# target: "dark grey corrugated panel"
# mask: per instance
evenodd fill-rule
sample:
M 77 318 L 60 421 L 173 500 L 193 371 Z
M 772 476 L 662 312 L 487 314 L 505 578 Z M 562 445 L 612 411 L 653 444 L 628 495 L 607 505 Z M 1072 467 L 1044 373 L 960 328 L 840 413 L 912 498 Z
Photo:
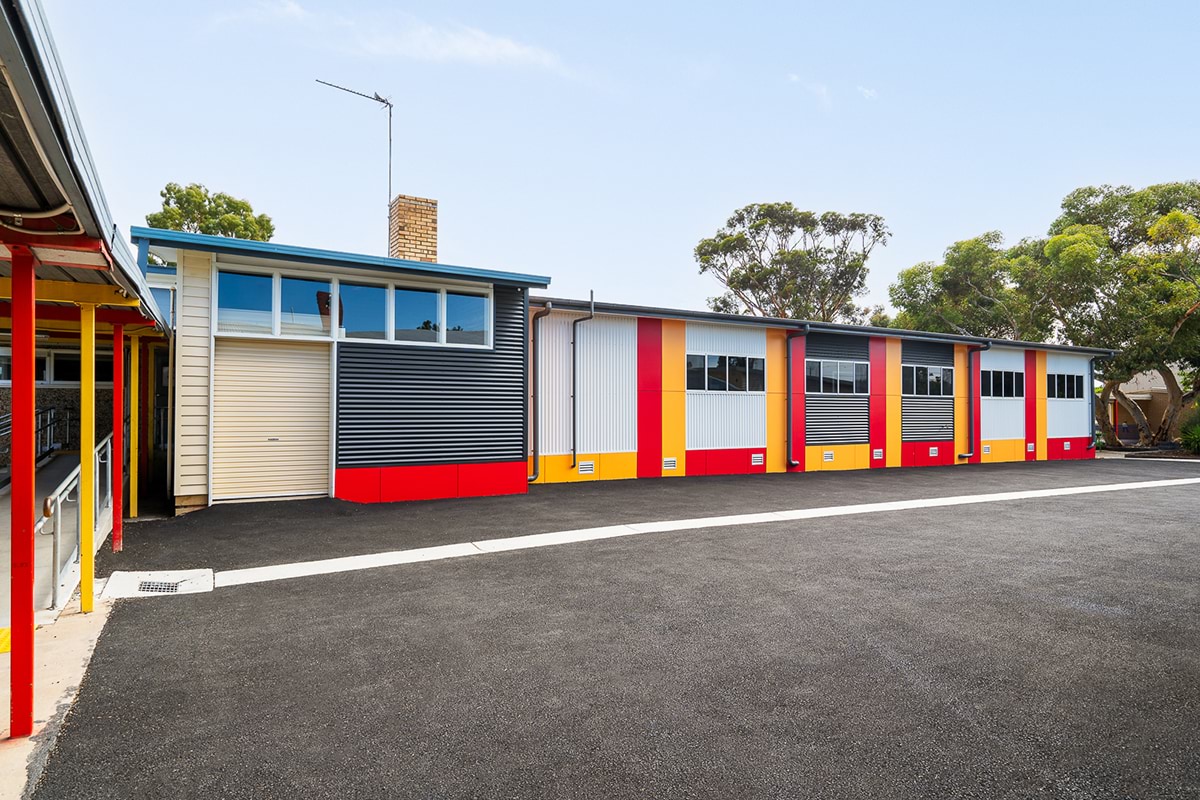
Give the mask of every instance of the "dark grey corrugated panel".
M 903 396 L 902 401 L 902 420 L 901 429 L 903 441 L 948 441 L 954 439 L 954 397 L 937 397 Z
M 901 363 L 931 366 L 954 366 L 954 344 L 932 342 L 906 339 L 902 341 Z
M 805 338 L 805 358 L 819 358 L 867 361 L 869 357 L 869 337 L 838 334 L 820 333 L 810 333 Z
M 805 431 L 807 444 L 856 444 L 869 442 L 869 397 L 864 395 L 806 395 L 805 400 Z
M 495 287 L 494 347 L 491 351 L 365 343 L 338 343 L 337 465 L 341 467 L 524 460 L 526 402 L 524 296 L 517 288 Z

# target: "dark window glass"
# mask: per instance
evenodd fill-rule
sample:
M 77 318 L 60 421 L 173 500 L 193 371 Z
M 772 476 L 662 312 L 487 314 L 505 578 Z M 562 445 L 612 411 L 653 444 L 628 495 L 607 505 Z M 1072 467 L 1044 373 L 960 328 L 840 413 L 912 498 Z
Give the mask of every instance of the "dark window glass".
M 386 339 L 386 288 L 380 286 L 360 285 L 348 283 L 341 283 L 339 288 L 340 294 L 340 308 L 343 318 L 338 322 L 342 337 L 366 339 Z
M 865 363 L 854 363 L 854 392 L 860 394 L 867 394 L 869 391 L 869 365 Z
M 35 360 L 35 381 L 44 382 L 48 380 L 47 371 L 47 358 L 44 356 L 38 356 Z
M 272 308 L 273 280 L 271 276 L 247 274 L 221 271 L 218 276 L 218 330 L 223 332 L 246 333 L 268 333 L 273 333 Z
M 1014 374 L 1015 376 L 1015 397 L 1024 397 L 1024 373 L 1018 372 Z
M 11 381 L 11 357 L 7 355 L 0 355 L 0 380 Z
M 1055 376 L 1056 380 L 1056 396 L 1061 399 L 1068 397 L 1066 389 L 1066 374 L 1058 374 Z
M 728 376 L 729 390 L 734 391 L 746 391 L 748 386 L 748 358 L 739 356 L 730 356 L 728 359 Z
M 707 356 L 707 389 L 710 391 L 722 391 L 727 390 L 727 364 L 725 356 L 710 356 Z
M 1084 388 L 1084 376 L 1080 375 L 1075 376 L 1077 388 L 1077 397 L 1081 398 L 1081 399 L 1085 397 Z
M 454 344 L 468 344 L 483 345 L 487 344 L 487 298 L 480 296 L 446 292 L 446 342 Z
M 915 368 L 912 366 L 902 366 L 902 394 L 911 395 L 914 393 L 914 374 Z
M 1006 371 L 1003 373 L 1004 379 L 1004 390 L 1003 397 L 1014 397 L 1014 376 L 1012 371 Z
M 765 391 L 765 359 L 761 358 L 749 358 L 749 390 L 757 392 Z
M 929 367 L 929 394 L 932 396 L 942 396 L 942 370 L 938 367 Z
M 688 354 L 686 358 L 687 389 L 692 390 L 705 390 L 705 357 L 702 355 Z
M 991 370 L 982 370 L 980 373 L 980 384 L 981 396 L 988 397 L 992 395 L 992 385 Z
M 915 394 L 921 396 L 927 395 L 929 388 L 929 379 L 928 375 L 929 371 L 927 367 L 917 366 L 915 369 Z
M 1004 397 L 1004 373 L 1001 371 L 993 371 L 993 383 L 992 385 L 993 391 L 992 397 Z
M 953 396 L 954 392 L 954 371 L 950 368 L 943 369 L 942 392 L 944 396 Z
M 77 382 L 81 380 L 81 360 L 79 354 L 55 353 L 53 357 L 52 375 L 51 380 L 55 382 Z
M 281 299 L 280 333 L 284 335 L 328 335 L 330 328 L 329 310 L 331 301 L 330 285 L 328 281 L 282 277 L 280 285 Z
M 821 393 L 821 366 L 819 361 L 810 360 L 806 362 L 806 393 Z
M 852 394 L 854 391 L 854 366 L 853 362 L 839 362 L 839 393 L 846 394 Z
M 834 361 L 822 361 L 822 386 L 821 391 L 824 393 L 837 393 L 838 373 L 838 362 Z
M 436 342 L 438 337 L 438 307 L 439 295 L 438 291 L 406 289 L 397 288 L 394 293 L 394 339 L 401 341 L 413 341 Z
M 102 382 L 109 383 L 113 382 L 113 362 L 111 358 L 101 358 L 97 357 L 95 364 L 95 368 L 94 381 L 98 383 Z
M 1075 388 L 1075 383 L 1072 375 L 1064 375 L 1063 377 L 1065 381 L 1066 390 L 1065 395 L 1067 399 L 1076 399 Z
M 1047 374 L 1047 398 L 1056 398 L 1056 390 L 1055 392 L 1056 385 L 1055 376 L 1052 374 Z

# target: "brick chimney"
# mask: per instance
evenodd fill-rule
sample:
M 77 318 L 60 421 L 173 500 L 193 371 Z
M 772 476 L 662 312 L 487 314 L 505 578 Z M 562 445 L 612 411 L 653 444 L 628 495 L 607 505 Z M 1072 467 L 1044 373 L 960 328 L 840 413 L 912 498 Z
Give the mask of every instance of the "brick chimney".
M 390 202 L 389 215 L 389 257 L 434 263 L 437 259 L 437 200 L 404 195 L 398 195 Z

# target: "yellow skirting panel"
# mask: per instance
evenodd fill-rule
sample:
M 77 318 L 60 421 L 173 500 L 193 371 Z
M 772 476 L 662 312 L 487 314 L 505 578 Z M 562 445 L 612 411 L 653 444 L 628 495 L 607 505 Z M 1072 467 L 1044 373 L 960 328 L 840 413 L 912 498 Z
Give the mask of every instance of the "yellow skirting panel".
M 902 388 L 901 378 L 902 346 L 900 339 L 889 337 L 886 342 L 886 436 L 887 442 L 885 467 L 900 467 L 902 463 Z
M 870 469 L 870 444 L 855 444 L 853 445 L 821 445 L 807 446 L 805 450 L 805 469 L 810 472 L 817 471 L 835 471 L 865 469 Z M 826 461 L 825 453 L 832 453 L 832 460 Z
M 681 320 L 662 320 L 662 455 L 664 459 L 675 457 L 677 463 L 676 470 L 662 470 L 663 477 L 681 477 L 686 475 L 686 322 Z M 636 462 L 631 475 L 621 477 L 636 477 Z
M 594 463 L 594 471 L 589 474 L 581 474 L 577 467 L 572 470 L 570 454 L 542 456 L 542 466 L 537 483 L 586 482 L 586 481 L 632 479 L 637 477 L 637 452 L 624 453 L 579 454 L 577 459 L 578 463 L 589 462 Z M 529 458 L 529 468 L 532 472 L 532 458 Z
M 1025 439 L 1011 439 L 1009 440 L 984 440 L 981 445 L 981 463 L 1018 462 L 1023 462 L 1025 458 Z

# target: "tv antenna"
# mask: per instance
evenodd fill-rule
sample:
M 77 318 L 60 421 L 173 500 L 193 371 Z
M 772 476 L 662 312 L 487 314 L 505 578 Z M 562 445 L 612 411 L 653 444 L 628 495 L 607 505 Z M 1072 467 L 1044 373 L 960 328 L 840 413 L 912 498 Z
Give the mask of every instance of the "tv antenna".
M 383 97 L 378 93 L 368 94 L 315 78 L 317 83 L 379 103 L 382 107 L 386 107 L 388 114 L 388 195 L 387 199 L 389 210 L 392 199 L 392 118 L 393 104 L 390 98 Z

